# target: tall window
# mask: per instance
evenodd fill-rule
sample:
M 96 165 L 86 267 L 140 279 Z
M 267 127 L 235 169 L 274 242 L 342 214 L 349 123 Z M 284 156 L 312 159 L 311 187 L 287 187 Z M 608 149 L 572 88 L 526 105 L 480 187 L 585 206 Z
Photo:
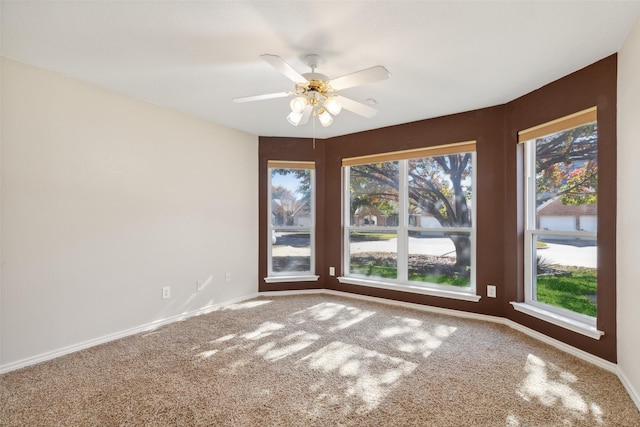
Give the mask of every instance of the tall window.
M 408 285 L 413 288 L 448 290 L 453 292 L 474 293 L 475 231 L 473 222 L 475 141 L 432 148 L 347 159 L 343 160 L 345 180 L 345 276 L 399 285 Z
M 595 327 L 597 312 L 597 266 L 598 134 L 595 107 L 519 133 L 520 142 L 525 144 L 526 197 L 525 264 L 525 302 L 551 312 Z
M 315 218 L 314 195 L 315 182 L 314 178 L 315 166 L 314 162 L 290 162 L 268 161 L 269 210 L 268 245 L 268 276 L 312 276 L 315 271 L 314 242 Z

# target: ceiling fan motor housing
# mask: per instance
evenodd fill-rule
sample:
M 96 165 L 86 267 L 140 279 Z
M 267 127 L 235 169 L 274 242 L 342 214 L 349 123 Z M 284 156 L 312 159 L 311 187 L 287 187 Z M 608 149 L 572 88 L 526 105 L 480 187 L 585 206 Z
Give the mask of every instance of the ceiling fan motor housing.
M 302 75 L 307 79 L 307 84 L 296 84 L 296 93 L 307 97 L 311 105 L 315 105 L 324 98 L 326 98 L 328 93 L 333 91 L 328 82 L 329 79 L 324 74 L 314 73 L 307 73 Z

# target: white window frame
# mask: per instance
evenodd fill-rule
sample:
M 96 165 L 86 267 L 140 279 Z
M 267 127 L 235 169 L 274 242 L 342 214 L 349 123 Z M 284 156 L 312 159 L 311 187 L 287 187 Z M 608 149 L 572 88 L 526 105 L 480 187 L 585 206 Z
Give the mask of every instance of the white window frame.
M 536 251 L 534 247 L 538 236 L 580 237 L 589 238 L 597 240 L 597 232 L 593 232 L 578 230 L 573 231 L 545 230 L 538 229 L 536 225 L 536 139 L 543 136 L 585 125 L 595 121 L 596 107 L 520 132 L 520 143 L 524 143 L 524 165 L 525 181 L 524 208 L 525 212 L 524 251 L 524 303 L 510 302 L 516 310 L 597 340 L 605 333 L 597 329 L 597 318 L 535 300 L 535 289 L 537 269 Z
M 316 281 L 320 278 L 315 273 L 315 253 L 316 203 L 315 162 L 293 161 L 269 161 L 267 171 L 267 220 L 268 224 L 267 231 L 267 277 L 263 278 L 266 283 Z M 310 171 L 310 183 L 311 189 L 310 208 L 311 224 L 308 226 L 274 226 L 272 222 L 272 169 L 306 169 Z M 290 271 L 278 272 L 273 271 L 272 255 L 273 247 L 272 237 L 277 230 L 295 231 L 308 232 L 310 236 L 310 270 L 305 272 Z
M 480 300 L 480 296 L 476 294 L 476 260 L 477 166 L 477 154 L 475 148 L 475 140 L 430 148 L 354 158 L 352 162 L 343 160 L 343 210 L 344 235 L 343 240 L 343 266 L 344 276 L 337 278 L 341 283 L 380 288 L 469 301 L 476 302 Z M 408 182 L 407 169 L 409 160 L 418 158 L 433 157 L 449 154 L 456 154 L 472 152 L 472 184 L 473 188 L 471 202 L 472 226 L 467 228 L 454 227 L 446 228 L 417 227 L 409 225 L 408 192 Z M 408 236 L 410 231 L 443 232 L 469 232 L 471 241 L 471 261 L 470 286 L 463 288 L 426 282 L 412 281 L 408 280 Z M 399 161 L 399 168 L 398 227 L 372 227 L 352 226 L 350 216 L 350 194 L 349 190 L 350 176 L 350 167 L 359 164 L 377 163 L 383 161 Z M 383 233 L 388 232 L 396 233 L 398 245 L 396 254 L 398 275 L 396 279 L 372 277 L 354 274 L 349 271 L 350 261 L 350 231 Z

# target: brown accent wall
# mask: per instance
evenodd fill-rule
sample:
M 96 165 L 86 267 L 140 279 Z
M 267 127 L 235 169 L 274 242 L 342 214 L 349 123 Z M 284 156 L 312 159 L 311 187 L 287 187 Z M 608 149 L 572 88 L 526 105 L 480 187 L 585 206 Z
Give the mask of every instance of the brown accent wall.
M 316 165 L 315 175 L 316 187 L 316 272 L 329 271 L 325 268 L 324 255 L 326 245 L 325 232 L 325 220 L 324 209 L 326 197 L 326 175 L 325 146 L 322 140 L 316 140 L 315 145 L 311 139 L 301 139 L 270 137 L 260 137 L 259 142 L 259 260 L 258 274 L 260 291 L 292 290 L 324 288 L 323 277 L 316 282 L 265 283 L 263 279 L 267 276 L 268 198 L 267 161 L 275 160 L 315 161 Z
M 493 107 L 318 141 L 314 149 L 311 139 L 261 137 L 259 152 L 260 182 L 260 240 L 259 255 L 260 291 L 294 289 L 324 288 L 508 318 L 528 327 L 610 361 L 616 361 L 615 326 L 615 274 L 616 136 L 615 132 L 616 102 L 616 56 L 613 55 L 509 103 Z M 481 300 L 476 303 L 404 292 L 342 284 L 334 277 L 328 276 L 329 266 L 336 266 L 337 277 L 342 274 L 343 247 L 341 162 L 342 158 L 468 141 L 477 140 L 477 256 L 476 284 Z M 594 106 L 598 107 L 599 148 L 598 259 L 598 327 L 606 333 L 600 340 L 594 340 L 515 311 L 509 301 L 523 301 L 523 208 L 522 149 L 517 143 L 517 131 Z M 317 219 L 316 234 L 316 274 L 320 275 L 320 281 L 266 284 L 262 279 L 267 273 L 267 160 L 316 160 Z M 496 284 L 498 298 L 486 298 L 486 284 Z
M 477 204 L 477 260 L 476 279 L 480 293 L 484 295 L 487 283 L 495 284 L 500 288 L 503 284 L 501 255 L 502 245 L 504 202 L 503 181 L 504 167 L 503 106 L 490 108 L 339 137 L 328 140 L 326 145 L 327 189 L 331 194 L 326 201 L 324 213 L 328 224 L 341 224 L 341 158 L 433 146 L 472 140 L 476 140 L 477 164 L 476 200 Z M 327 288 L 348 292 L 354 292 L 381 297 L 467 311 L 503 316 L 503 302 L 499 299 L 483 298 L 477 303 L 403 292 L 340 284 L 335 277 L 327 277 L 324 283 Z M 325 253 L 325 262 L 340 267 L 342 258 L 342 228 L 327 228 L 327 243 L 331 245 Z
M 505 307 L 506 317 L 532 329 L 536 330 L 609 361 L 616 362 L 616 122 L 617 86 L 617 55 L 612 55 L 511 102 L 506 105 L 507 171 L 507 178 L 505 232 L 505 281 L 510 284 L 507 288 L 507 301 L 522 301 L 523 277 L 521 267 L 523 263 L 522 224 L 522 202 L 523 182 L 518 177 L 522 176 L 521 148 L 517 143 L 517 131 L 524 129 L 594 106 L 598 108 L 598 287 L 597 295 L 598 305 L 598 328 L 606 333 L 598 341 L 515 311 L 509 303 Z

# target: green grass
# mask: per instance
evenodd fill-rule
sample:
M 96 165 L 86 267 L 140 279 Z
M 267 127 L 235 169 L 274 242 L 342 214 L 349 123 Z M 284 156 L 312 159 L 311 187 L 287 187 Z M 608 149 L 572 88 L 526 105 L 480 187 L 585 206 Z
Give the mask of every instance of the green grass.
M 384 278 L 388 278 L 397 279 L 397 267 L 387 260 L 378 260 L 377 264 L 370 262 L 363 262 L 352 258 L 350 266 L 351 273 L 360 274 L 373 277 Z M 409 272 L 409 280 L 461 287 L 467 287 L 471 284 L 468 278 L 434 274 L 422 274 Z
M 597 316 L 596 304 L 587 297 L 587 295 L 592 296 L 596 295 L 597 285 L 596 273 L 595 269 L 569 267 L 563 267 L 563 270 L 570 272 L 565 276 L 555 276 L 553 275 L 537 277 L 537 301 L 563 308 L 590 316 Z
M 444 285 L 463 287 L 470 287 L 470 281 L 468 278 L 460 277 L 455 277 L 446 275 L 426 274 L 413 273 L 409 272 L 409 280 L 416 281 L 432 283 Z
M 390 278 L 397 279 L 397 268 L 393 263 L 388 260 L 379 260 L 377 264 L 370 261 L 364 261 L 351 259 L 350 270 L 353 273 L 382 278 Z
M 409 281 L 415 281 L 445 285 L 464 287 L 470 286 L 469 278 L 455 277 L 444 275 L 429 274 L 427 275 L 415 273 L 409 273 Z M 385 266 L 369 264 L 352 263 L 350 269 L 352 273 L 381 278 L 397 278 L 397 268 L 392 266 Z
M 370 265 L 356 267 L 352 266 L 351 271 L 353 273 L 382 278 L 388 278 L 397 279 L 397 268 L 393 267 L 389 267 Z
M 595 317 L 597 313 L 596 303 L 587 297 L 596 295 L 597 286 L 596 269 L 561 266 L 553 266 L 567 273 L 566 275 L 542 275 L 537 277 L 537 301 L 586 315 Z M 366 261 L 351 258 L 350 272 L 372 277 L 397 279 L 397 267 L 391 259 L 378 259 L 374 262 L 370 260 Z M 428 274 L 413 272 L 409 272 L 409 280 L 453 286 L 467 287 L 471 284 L 468 278 L 441 274 Z

